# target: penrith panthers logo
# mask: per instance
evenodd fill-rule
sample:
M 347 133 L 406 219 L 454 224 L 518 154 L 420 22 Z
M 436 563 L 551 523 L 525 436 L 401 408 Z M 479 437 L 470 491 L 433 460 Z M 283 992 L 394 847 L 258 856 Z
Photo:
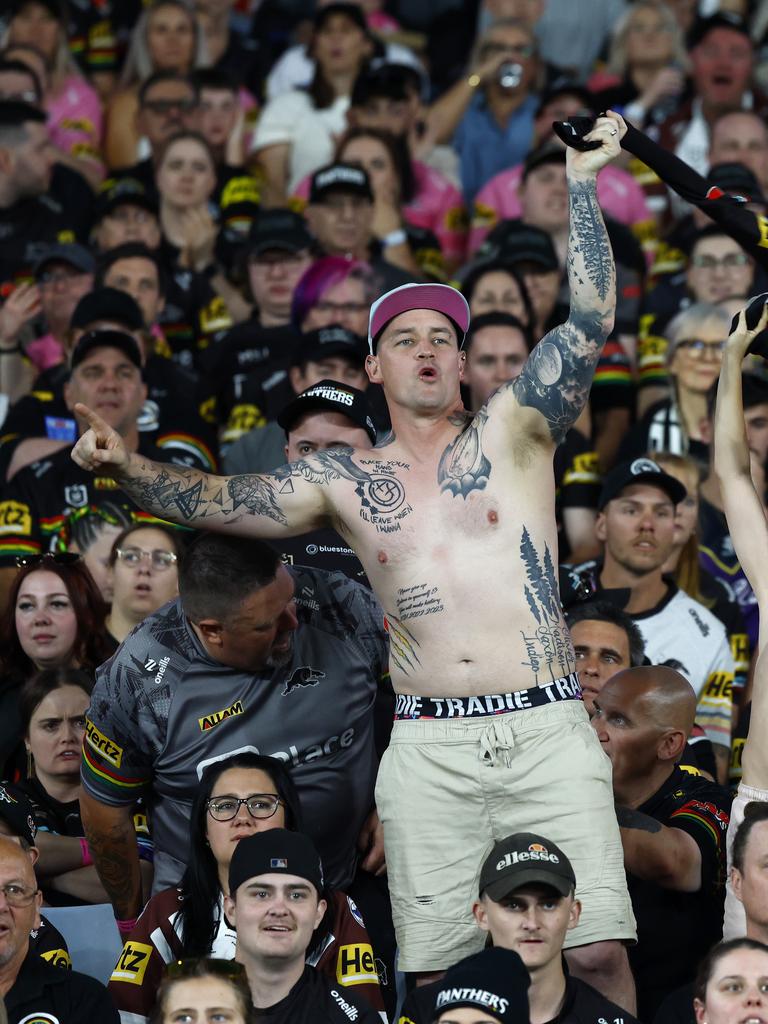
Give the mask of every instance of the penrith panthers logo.
M 286 696 L 299 687 L 316 686 L 320 679 L 324 679 L 327 673 L 316 670 L 308 666 L 300 666 L 295 669 L 290 677 L 286 682 L 285 688 L 281 693 L 282 696 Z

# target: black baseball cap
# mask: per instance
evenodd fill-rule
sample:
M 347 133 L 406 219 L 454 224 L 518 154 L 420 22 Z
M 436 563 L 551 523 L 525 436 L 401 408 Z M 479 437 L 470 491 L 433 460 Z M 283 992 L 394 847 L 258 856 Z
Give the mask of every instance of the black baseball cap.
M 115 321 L 130 330 L 142 330 L 146 327 L 141 309 L 133 298 L 128 293 L 121 290 L 106 286 L 95 289 L 83 297 L 76 306 L 70 322 L 70 328 L 84 328 L 99 321 Z
M 292 353 L 291 366 L 302 366 L 309 362 L 318 362 L 334 356 L 343 356 L 357 365 L 364 365 L 368 350 L 365 339 L 358 335 L 339 325 L 334 325 L 301 334 L 300 340 Z
M 376 430 L 365 393 L 358 389 L 326 378 L 302 392 L 282 409 L 276 421 L 288 434 L 298 420 L 311 410 L 324 409 L 340 413 L 367 432 L 372 444 L 376 444 Z
M 67 18 L 67 5 L 61 0 L 13 0 L 10 11 L 11 17 L 16 16 L 24 7 L 33 2 L 38 4 L 46 9 L 56 19 L 64 23 Z
M 530 977 L 519 955 L 514 951 L 500 947 L 492 947 L 464 959 L 449 969 L 438 984 L 432 1020 L 436 1021 L 446 1011 L 460 1007 L 472 1008 L 505 1024 L 528 1024 L 530 1017 L 528 994 Z
M 0 784 L 0 818 L 5 822 L 13 836 L 23 838 L 30 846 L 34 846 L 37 827 L 35 822 L 32 804 L 24 794 L 15 792 L 11 793 L 5 784 Z
M 280 209 L 262 211 L 251 226 L 247 246 L 249 253 L 257 254 L 272 249 L 285 250 L 291 252 L 298 252 L 313 246 L 313 239 L 303 217 L 293 211 Z
M 70 356 L 70 369 L 73 370 L 82 363 L 88 354 L 96 348 L 115 348 L 123 352 L 137 368 L 142 369 L 142 354 L 138 343 L 133 336 L 122 331 L 106 329 L 108 330 L 87 330 L 77 341 Z
M 533 833 L 517 833 L 497 842 L 483 863 L 480 874 L 479 895 L 486 894 L 496 902 L 522 886 L 537 883 L 552 887 L 562 896 L 568 896 L 574 891 L 576 884 L 575 874 L 571 863 L 563 851 L 548 839 Z
M 710 183 L 726 193 L 739 195 L 748 200 L 760 203 L 766 203 L 766 198 L 762 193 L 758 180 L 752 171 L 743 164 L 738 162 L 725 162 L 711 166 L 707 174 L 707 178 Z
M 565 165 L 566 159 L 566 152 L 564 147 L 555 143 L 546 143 L 530 153 L 526 158 L 523 166 L 522 179 L 524 182 L 530 173 L 543 165 L 552 163 L 556 164 Z
M 37 261 L 34 268 L 35 277 L 39 278 L 44 268 L 52 262 L 60 262 L 65 263 L 84 273 L 94 273 L 96 264 L 95 258 L 89 249 L 77 243 L 57 243 L 48 247 Z
M 493 228 L 477 252 L 477 262 L 501 260 L 513 266 L 520 263 L 533 263 L 548 271 L 559 270 L 559 262 L 551 236 L 543 229 L 524 223 L 520 220 L 503 220 Z
M 95 201 L 93 223 L 95 224 L 121 206 L 130 205 L 139 207 L 158 217 L 158 203 L 147 191 L 143 184 L 137 179 L 130 177 L 115 179 L 109 179 L 101 187 Z
M 331 2 L 317 9 L 314 20 L 314 31 L 322 28 L 330 17 L 341 14 L 347 17 L 359 27 L 366 35 L 370 34 L 363 10 L 360 4 L 349 2 Z
M 699 17 L 695 20 L 686 37 L 686 46 L 689 50 L 699 45 L 710 32 L 719 28 L 723 28 L 738 32 L 751 41 L 748 23 L 737 14 L 725 11 L 719 11 L 708 17 Z
M 598 510 L 602 511 L 609 502 L 620 495 L 625 488 L 633 484 L 646 483 L 665 491 L 675 506 L 687 496 L 686 488 L 674 477 L 664 471 L 656 462 L 648 458 L 639 458 L 630 462 L 626 462 L 617 466 L 605 477 L 598 502 Z
M 338 162 L 323 167 L 314 173 L 311 180 L 309 203 L 321 203 L 330 192 L 345 192 L 352 193 L 373 201 L 373 194 L 368 174 L 363 168 L 357 165 Z
M 310 838 L 302 833 L 279 829 L 271 829 L 251 835 L 239 841 L 235 849 L 230 864 L 228 877 L 230 894 L 233 898 L 240 885 L 252 878 L 267 874 L 279 873 L 298 876 L 310 882 L 321 897 L 324 887 L 323 869 L 320 857 Z
M 594 95 L 586 86 L 566 77 L 560 76 L 541 92 L 536 113 L 537 118 L 553 100 L 561 96 L 575 96 L 580 99 L 584 108 L 593 113 L 595 112 L 595 100 Z

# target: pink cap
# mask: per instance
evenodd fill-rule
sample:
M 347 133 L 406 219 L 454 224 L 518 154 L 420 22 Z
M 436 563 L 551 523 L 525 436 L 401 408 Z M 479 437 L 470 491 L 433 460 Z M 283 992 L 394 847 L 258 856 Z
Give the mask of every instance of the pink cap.
M 447 285 L 435 284 L 414 284 L 402 285 L 384 294 L 372 304 L 369 319 L 368 341 L 370 354 L 374 353 L 374 339 L 378 334 L 393 318 L 406 311 L 417 309 L 425 309 L 438 311 L 453 320 L 463 335 L 458 340 L 461 347 L 470 321 L 470 311 L 467 301 L 459 291 Z

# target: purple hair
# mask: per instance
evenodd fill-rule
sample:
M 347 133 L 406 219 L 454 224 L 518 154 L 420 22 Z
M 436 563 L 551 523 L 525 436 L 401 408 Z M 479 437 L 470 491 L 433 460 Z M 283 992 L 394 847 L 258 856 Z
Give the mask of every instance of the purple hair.
M 329 289 L 352 277 L 361 280 L 366 290 L 368 302 L 372 301 L 374 288 L 373 271 L 367 262 L 356 260 L 351 260 L 338 256 L 328 256 L 315 261 L 305 272 L 297 283 L 293 297 L 291 311 L 291 322 L 299 331 L 305 319 L 313 307 L 319 302 Z

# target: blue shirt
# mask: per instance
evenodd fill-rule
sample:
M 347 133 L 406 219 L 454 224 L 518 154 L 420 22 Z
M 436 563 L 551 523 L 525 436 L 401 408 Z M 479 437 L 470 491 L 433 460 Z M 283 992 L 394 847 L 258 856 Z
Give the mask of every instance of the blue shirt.
M 458 127 L 453 140 L 453 146 L 459 154 L 462 186 L 466 202 L 471 203 L 479 190 L 495 175 L 516 165 L 525 159 L 532 146 L 534 116 L 539 100 L 533 96 L 527 97 L 522 104 L 510 117 L 505 127 L 501 128 L 489 109 L 484 95 L 478 92 L 472 99 Z

